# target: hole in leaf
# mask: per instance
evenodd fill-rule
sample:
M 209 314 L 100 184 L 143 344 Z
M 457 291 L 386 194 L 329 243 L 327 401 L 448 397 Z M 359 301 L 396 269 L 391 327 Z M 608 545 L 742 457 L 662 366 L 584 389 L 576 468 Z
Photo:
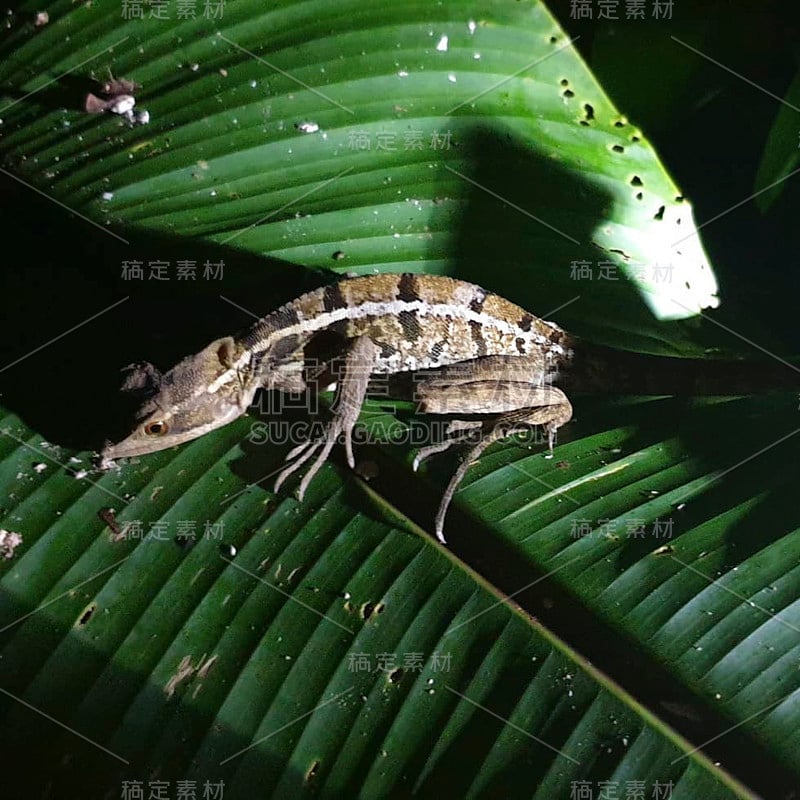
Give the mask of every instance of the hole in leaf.
M 179 532 L 174 539 L 175 544 L 180 548 L 185 549 L 190 549 L 196 543 L 194 535 L 186 532 Z
M 368 601 L 361 606 L 360 613 L 362 617 L 365 621 L 369 619 L 373 614 L 376 610 L 376 605 L 373 603 Z
M 664 212 L 665 214 L 665 206 L 662 205 L 658 210 L 654 216 L 654 219 L 659 221 L 663 220 Z
M 630 181 L 630 185 L 638 187 L 643 186 L 643 182 L 639 176 L 638 175 L 634 175 Z
M 87 624 L 93 615 L 97 608 L 97 604 L 93 603 L 85 610 L 79 619 L 77 623 L 78 626 L 83 626 Z
M 569 89 L 566 89 L 563 93 L 562 91 L 562 96 L 566 98 L 570 98 L 574 97 L 574 92 Z
M 632 135 L 630 138 L 631 142 L 635 142 L 634 143 L 641 141 L 640 137 L 637 135 Z
M 624 120 L 616 120 L 614 123 L 614 127 L 618 128 L 622 128 L 625 127 L 626 123 Z
M 400 682 L 404 674 L 404 670 L 401 668 L 396 668 L 389 673 L 389 678 L 390 682 L 396 684 Z
M 549 40 L 551 44 L 555 44 L 558 40 L 558 37 L 554 35 L 552 36 L 551 36 Z
M 635 198 L 638 200 L 642 200 L 643 198 L 643 194 L 642 192 L 638 192 L 637 194 L 636 192 Z
M 560 84 L 562 87 L 566 87 L 570 84 L 569 83 L 568 79 L 564 78 L 565 79 L 561 79 Z
M 619 153 L 624 153 L 624 147 L 621 145 L 612 145 L 612 151 Z
M 584 106 L 585 118 L 589 121 L 594 120 L 594 110 L 592 104 L 585 103 Z

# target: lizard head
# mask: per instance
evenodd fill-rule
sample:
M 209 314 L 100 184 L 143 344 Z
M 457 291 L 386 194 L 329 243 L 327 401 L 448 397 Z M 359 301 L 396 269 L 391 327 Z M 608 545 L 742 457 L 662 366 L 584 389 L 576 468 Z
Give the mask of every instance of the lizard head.
M 143 398 L 135 417 L 135 427 L 130 434 L 117 443 L 107 443 L 100 453 L 99 468 L 109 468 L 117 458 L 148 454 L 192 440 L 210 431 L 226 425 L 244 413 L 251 402 L 257 386 L 250 382 L 245 383 L 235 365 L 237 354 L 235 342 L 230 336 L 215 341 L 198 353 L 182 360 L 168 372 L 162 375 L 152 364 L 139 364 L 128 367 L 122 390 Z

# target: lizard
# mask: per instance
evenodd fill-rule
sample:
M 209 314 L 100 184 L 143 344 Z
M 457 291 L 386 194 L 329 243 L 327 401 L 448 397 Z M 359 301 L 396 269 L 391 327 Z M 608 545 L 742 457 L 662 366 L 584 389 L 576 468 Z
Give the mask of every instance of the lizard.
M 107 442 L 100 453 L 99 468 L 110 469 L 116 459 L 144 455 L 190 441 L 245 414 L 259 389 L 298 393 L 309 389 L 306 359 L 319 335 L 334 336 L 340 364 L 330 418 L 321 433 L 292 448 L 274 485 L 277 492 L 286 479 L 312 461 L 298 487 L 300 501 L 339 438 L 343 439 L 348 466 L 355 468 L 352 435 L 373 376 L 411 374 L 418 412 L 448 416 L 445 440 L 419 450 L 412 466 L 415 471 L 427 457 L 472 439 L 472 444 L 444 491 L 435 520 L 435 535 L 445 543 L 444 524 L 448 507 L 468 468 L 490 444 L 537 425 L 545 432 L 551 454 L 557 430 L 572 418 L 572 406 L 562 386 L 588 391 L 612 388 L 640 394 L 709 393 L 703 382 L 706 369 L 686 368 L 688 359 L 661 358 L 672 365 L 659 371 L 643 369 L 640 354 L 622 353 L 583 342 L 553 323 L 539 318 L 505 298 L 466 281 L 440 275 L 385 273 L 344 279 L 305 294 L 271 312 L 238 335 L 219 338 L 162 374 L 149 362 L 130 366 L 123 389 L 144 393 L 131 433 L 119 442 Z M 645 377 L 661 374 L 661 385 Z M 739 394 L 733 386 L 723 394 Z

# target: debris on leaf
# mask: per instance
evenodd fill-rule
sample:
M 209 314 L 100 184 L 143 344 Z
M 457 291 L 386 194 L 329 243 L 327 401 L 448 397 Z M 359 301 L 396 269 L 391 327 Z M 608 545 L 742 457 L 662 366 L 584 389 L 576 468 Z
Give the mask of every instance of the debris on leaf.
M 115 511 L 113 508 L 107 507 L 98 510 L 97 515 L 100 520 L 105 523 L 115 536 L 120 536 L 123 532 L 121 527 L 116 520 Z
M 103 85 L 102 93 L 109 97 L 113 97 L 123 95 L 133 95 L 141 86 L 135 82 L 124 78 L 116 79 L 109 72 L 110 78 Z
M 195 677 L 202 679 L 206 678 L 211 667 L 218 658 L 218 654 L 207 658 L 205 652 L 200 658 L 196 665 L 192 665 L 192 655 L 185 655 L 180 662 L 175 673 L 169 680 L 165 686 L 164 691 L 168 698 L 172 698 L 180 684 Z
M 139 111 L 134 114 L 133 110 L 136 104 L 135 93 L 140 87 L 136 82 L 125 78 L 115 78 L 109 72 L 109 79 L 103 83 L 98 94 L 88 93 L 84 102 L 84 109 L 87 113 L 96 114 L 110 112 L 124 117 L 132 124 L 149 124 L 149 111 Z
M 7 559 L 13 558 L 17 547 L 22 544 L 23 538 L 21 534 L 3 529 L 0 529 L 0 557 Z
M 176 673 L 170 678 L 165 687 L 164 691 L 168 698 L 172 697 L 180 683 L 194 675 L 196 668 L 192 666 L 192 659 L 191 654 L 183 657 L 178 666 Z
M 132 111 L 136 103 L 135 98 L 131 95 L 119 95 L 113 99 L 107 107 L 107 110 L 109 110 L 113 113 L 126 116 L 132 116 Z

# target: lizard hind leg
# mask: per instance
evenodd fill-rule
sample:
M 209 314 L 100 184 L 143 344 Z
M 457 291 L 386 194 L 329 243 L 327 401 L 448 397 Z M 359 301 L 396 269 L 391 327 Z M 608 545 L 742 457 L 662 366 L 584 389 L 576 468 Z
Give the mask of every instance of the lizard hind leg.
M 487 432 L 467 453 L 450 480 L 443 495 L 435 521 L 435 533 L 440 542 L 445 542 L 443 530 L 447 510 L 460 484 L 469 468 L 490 445 L 511 435 L 528 430 L 533 426 L 542 425 L 548 436 L 549 450 L 552 451 L 556 429 L 571 418 L 572 408 L 567 398 L 559 389 L 548 387 L 542 392 L 547 392 L 548 405 L 522 408 L 501 414 Z M 446 446 L 457 443 L 451 439 Z M 432 455 L 433 451 L 424 454 Z
M 379 349 L 368 337 L 363 336 L 353 340 L 349 348 L 338 376 L 336 395 L 331 406 L 332 419 L 326 424 L 322 436 L 298 444 L 286 457 L 287 465 L 278 475 L 274 487 L 276 493 L 288 477 L 298 470 L 316 454 L 318 454 L 301 481 L 298 496 L 301 501 L 310 482 L 326 461 L 339 436 L 343 435 L 348 465 L 353 468 L 355 464 L 352 442 L 352 434 L 363 403 Z
M 440 442 L 420 448 L 415 456 L 412 466 L 413 471 L 417 471 L 422 462 L 433 455 L 441 453 L 474 437 L 476 430 L 485 427 L 485 422 L 479 421 L 467 421 L 455 420 L 448 423 L 445 433 L 446 437 Z

